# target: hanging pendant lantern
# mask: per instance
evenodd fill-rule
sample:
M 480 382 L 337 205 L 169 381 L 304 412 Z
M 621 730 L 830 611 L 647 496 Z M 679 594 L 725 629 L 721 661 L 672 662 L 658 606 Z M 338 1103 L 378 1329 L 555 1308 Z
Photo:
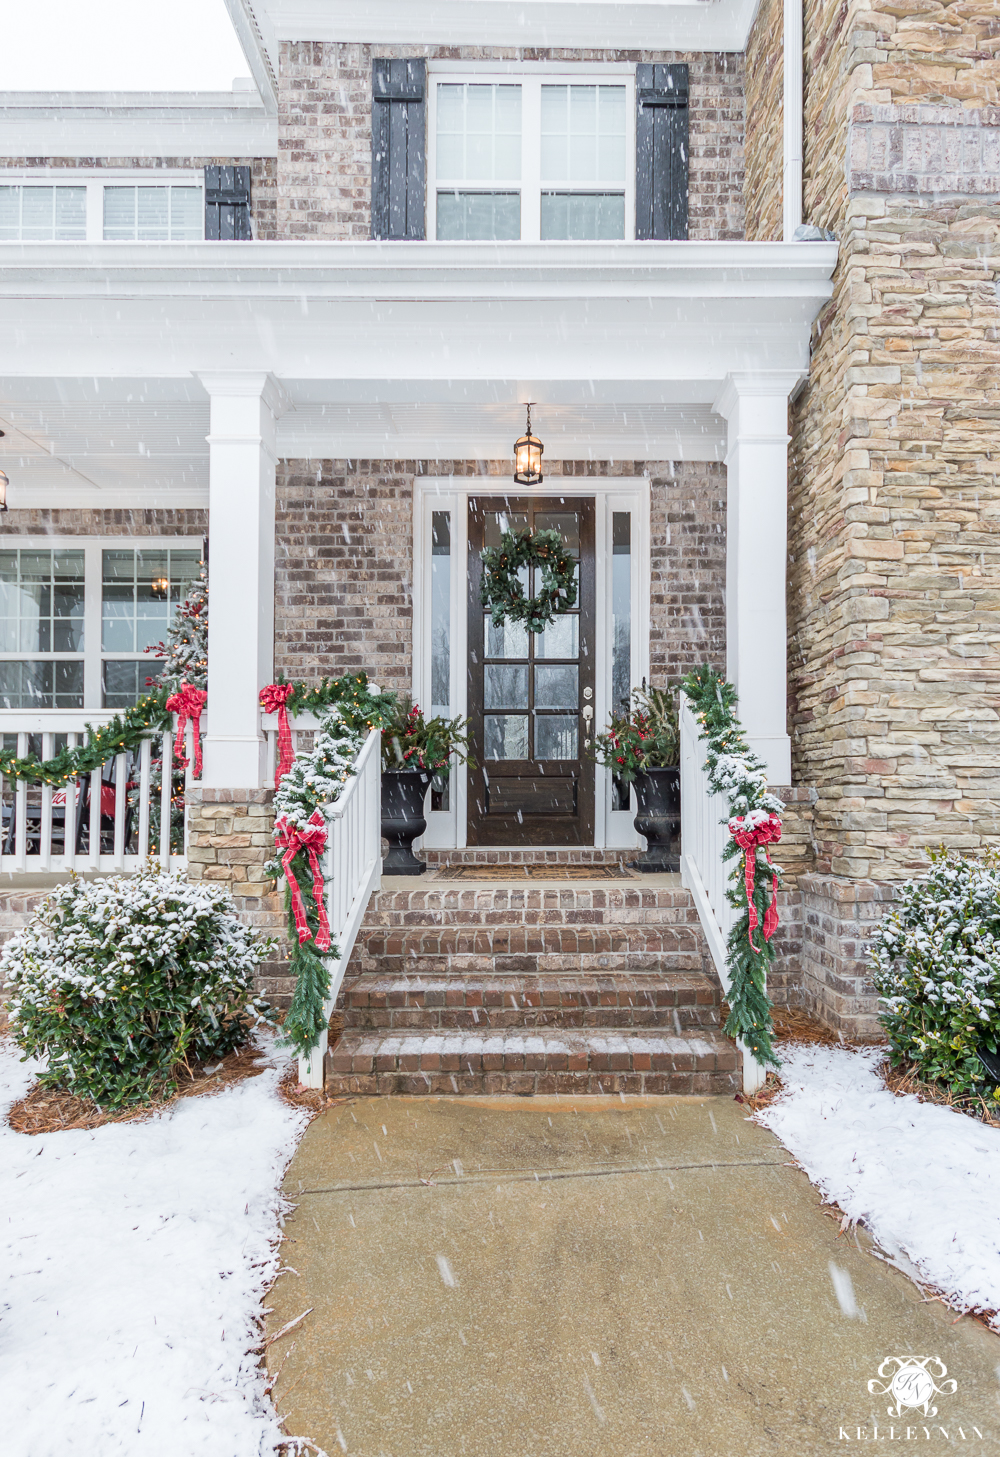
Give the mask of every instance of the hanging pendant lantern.
M 532 486 L 540 484 L 543 479 L 541 466 L 544 447 L 541 440 L 531 434 L 530 401 L 527 406 L 526 433 L 515 442 L 514 451 L 514 480 L 517 484 Z

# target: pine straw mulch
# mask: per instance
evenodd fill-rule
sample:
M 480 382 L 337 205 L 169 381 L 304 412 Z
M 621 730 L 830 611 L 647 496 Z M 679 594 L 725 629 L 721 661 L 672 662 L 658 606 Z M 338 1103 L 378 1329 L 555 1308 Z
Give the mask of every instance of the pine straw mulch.
M 160 1099 L 119 1110 L 103 1110 L 90 1099 L 63 1090 L 47 1088 L 36 1082 L 24 1097 L 13 1104 L 8 1115 L 8 1123 L 17 1132 L 32 1135 L 74 1130 L 91 1130 L 109 1123 L 144 1121 L 184 1097 L 212 1094 L 262 1072 L 265 1054 L 255 1042 L 249 1042 L 218 1061 L 206 1065 L 194 1064 L 189 1073 L 186 1067 L 180 1067 L 176 1089 Z
M 878 1069 L 888 1088 L 897 1096 L 915 1095 L 919 1101 L 933 1103 L 951 1108 L 995 1128 L 1000 1128 L 1000 1106 L 979 1095 L 957 1095 L 944 1084 L 922 1082 L 915 1067 L 911 1064 L 895 1067 L 887 1060 Z

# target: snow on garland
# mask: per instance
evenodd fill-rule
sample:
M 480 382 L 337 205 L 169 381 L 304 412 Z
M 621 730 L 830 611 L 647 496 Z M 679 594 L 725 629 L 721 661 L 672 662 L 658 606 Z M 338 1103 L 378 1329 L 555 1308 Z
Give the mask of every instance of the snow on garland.
M 555 615 L 573 607 L 577 599 L 576 560 L 566 548 L 560 531 L 552 529 L 533 532 L 523 529 L 515 532 L 504 531 L 499 547 L 484 549 L 481 553 L 483 571 L 480 595 L 481 604 L 490 610 L 493 624 L 497 627 L 504 622 L 523 622 L 531 633 L 540 633 Z M 541 589 L 536 596 L 527 599 L 518 574 L 524 567 L 540 569 L 541 573 Z
M 333 711 L 321 718 L 311 751 L 298 754 L 281 780 L 274 797 L 276 855 L 264 870 L 269 877 L 286 876 L 286 905 L 293 948 L 288 971 L 296 977 L 292 1002 L 283 1026 L 283 1041 L 304 1055 L 318 1042 L 324 1027 L 324 1014 L 331 973 L 325 959 L 338 956 L 326 918 L 320 857 L 326 844 L 327 829 L 322 807 L 337 800 L 356 769 L 356 762 L 363 740 L 361 732 Z
M 780 840 L 783 802 L 767 790 L 767 765 L 750 747 L 735 710 L 738 701 L 735 688 L 706 665 L 690 674 L 681 685 L 702 728 L 701 738 L 707 741 L 706 771 L 712 791 L 728 797 L 730 839 L 723 852 L 723 860 L 733 862 L 726 897 L 739 914 L 727 941 L 727 962 L 730 976 L 729 1015 L 724 1030 L 732 1037 L 741 1039 L 760 1063 L 780 1066 L 772 1048 L 773 1028 L 770 1003 L 766 991 L 766 973 L 775 956 L 770 940 L 777 925 L 777 893 L 781 883 L 781 869 L 770 860 L 768 845 Z

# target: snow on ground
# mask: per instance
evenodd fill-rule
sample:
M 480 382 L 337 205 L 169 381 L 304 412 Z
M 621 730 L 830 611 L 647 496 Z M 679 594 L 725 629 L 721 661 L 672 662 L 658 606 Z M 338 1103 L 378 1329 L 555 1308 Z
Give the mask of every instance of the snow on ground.
M 254 1457 L 271 1452 L 281 1434 L 250 1347 L 259 1337 L 252 1320 L 277 1263 L 272 1246 L 281 1205 L 277 1186 L 307 1118 L 278 1098 L 281 1059 L 271 1054 L 267 1071 L 215 1095 L 188 1097 L 149 1121 L 36 1136 L 17 1134 L 0 1120 L 0 1359 L 3 1457 L 64 1457 L 68 1454 L 140 1457 Z M 37 1065 L 21 1064 L 11 1043 L 0 1043 L 0 1116 L 28 1088 Z
M 904 1268 L 911 1261 L 924 1282 L 945 1292 L 957 1308 L 1000 1308 L 1000 1132 L 949 1108 L 891 1094 L 875 1071 L 885 1050 L 784 1046 L 779 1049 L 784 1092 L 756 1117 L 783 1142 L 827 1200 L 836 1202 L 854 1221 L 863 1221 L 883 1249 Z

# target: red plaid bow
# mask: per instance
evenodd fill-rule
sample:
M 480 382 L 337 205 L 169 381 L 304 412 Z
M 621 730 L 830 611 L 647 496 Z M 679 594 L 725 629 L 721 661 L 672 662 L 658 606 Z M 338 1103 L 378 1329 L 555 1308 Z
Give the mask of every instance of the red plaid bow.
M 319 920 L 319 929 L 315 939 L 316 949 L 323 951 L 329 950 L 331 942 L 330 929 L 324 902 L 324 884 L 319 858 L 326 845 L 327 833 L 325 821 L 320 811 L 315 810 L 304 829 L 296 825 L 283 814 L 277 816 L 274 827 L 279 851 L 283 850 L 282 865 L 291 890 L 293 915 L 300 945 L 312 937 L 307 921 L 304 902 L 299 885 L 291 868 L 293 861 L 300 850 L 306 851 L 313 880 L 313 889 Z
M 777 815 L 760 810 L 752 810 L 744 818 L 736 817 L 728 822 L 729 831 L 745 856 L 744 875 L 749 911 L 749 923 L 748 938 L 753 949 L 753 933 L 759 923 L 753 896 L 755 880 L 756 846 L 764 845 L 766 858 L 773 871 L 771 898 L 765 914 L 763 929 L 765 942 L 771 939 L 778 924 L 777 896 L 778 874 L 770 859 L 768 844 L 779 842 L 781 835 L 781 820 Z
M 178 717 L 174 754 L 175 759 L 181 768 L 186 768 L 188 763 L 184 745 L 185 729 L 188 721 L 192 722 L 194 755 L 194 777 L 200 780 L 202 773 L 202 751 L 200 737 L 200 718 L 207 699 L 207 693 L 185 682 L 177 693 L 171 695 L 166 702 L 166 709 Z
M 275 789 L 279 786 L 282 778 L 291 770 L 294 759 L 292 737 L 287 708 L 287 703 L 294 693 L 293 684 L 276 684 L 272 683 L 261 690 L 259 696 L 260 702 L 265 712 L 278 714 L 278 737 L 279 761 L 275 774 Z

